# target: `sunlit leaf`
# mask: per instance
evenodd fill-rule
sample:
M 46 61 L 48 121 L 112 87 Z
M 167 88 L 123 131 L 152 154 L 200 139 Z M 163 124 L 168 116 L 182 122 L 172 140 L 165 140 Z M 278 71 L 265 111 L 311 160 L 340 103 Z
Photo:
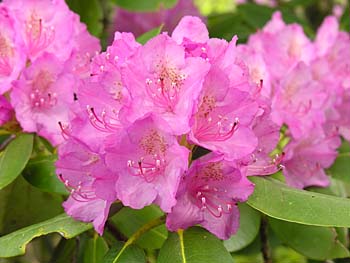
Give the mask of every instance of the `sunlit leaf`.
M 291 188 L 280 182 L 271 178 L 255 177 L 250 177 L 250 179 L 255 185 L 255 190 L 248 200 L 248 204 L 263 213 L 275 218 L 287 221 L 303 224 L 319 226 L 350 227 L 350 201 L 349 199 L 301 190 Z
M 199 227 L 193 227 L 184 231 L 181 230 L 175 233 L 171 233 L 161 249 L 159 255 L 157 263 L 228 263 L 232 263 L 233 259 L 223 245 L 221 241 L 212 234 Z
M 4 236 L 0 238 L 0 257 L 11 257 L 19 255 L 24 254 L 26 246 L 30 241 L 36 237 L 56 232 L 60 234 L 66 238 L 71 238 L 83 232 L 92 228 L 93 225 L 77 221 L 76 221 L 64 213 L 53 218 L 34 225 L 29 226 Z

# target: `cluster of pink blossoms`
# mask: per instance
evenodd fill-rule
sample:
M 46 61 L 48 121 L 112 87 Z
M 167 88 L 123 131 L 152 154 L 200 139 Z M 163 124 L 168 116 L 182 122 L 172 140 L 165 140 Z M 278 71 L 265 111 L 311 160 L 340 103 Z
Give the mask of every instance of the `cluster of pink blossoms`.
M 330 167 L 338 154 L 336 150 L 341 142 L 339 134 L 349 141 L 350 136 L 350 37 L 348 33 L 339 31 L 339 26 L 335 17 L 327 17 L 319 28 L 314 42 L 306 37 L 301 26 L 297 24 L 286 25 L 283 21 L 280 13 L 276 12 L 271 19 L 263 29 L 250 37 L 247 44 L 238 47 L 241 58 L 247 63 L 253 81 L 263 80 L 265 95 L 269 97 L 272 104 L 271 118 L 278 126 L 285 125 L 289 128 L 282 135 L 290 141 L 284 149 L 285 155 L 282 161 L 283 171 L 287 184 L 297 188 L 302 188 L 314 185 L 324 187 L 329 185 L 329 180 L 325 173 L 324 169 Z
M 5 94 L 5 96 L 0 95 L 0 125 L 12 119 L 14 109 L 17 120 L 25 132 L 36 132 L 47 139 L 55 146 L 63 141 L 57 121 L 68 122 L 70 113 L 74 103 L 74 91 L 83 77 L 89 74 L 89 70 L 91 58 L 100 51 L 99 40 L 88 33 L 86 26 L 79 21 L 79 16 L 69 10 L 64 0 L 5 0 L 0 5 L 0 94 Z
M 77 108 L 75 117 L 68 123 L 62 123 L 63 135 L 68 139 L 59 147 L 59 159 L 56 164 L 59 177 L 71 191 L 71 195 L 64 205 L 67 213 L 78 219 L 93 222 L 97 231 L 101 234 L 111 204 L 119 199 L 124 205 L 139 209 L 151 204 L 157 204 L 167 215 L 167 226 L 171 231 L 199 224 L 223 239 L 227 239 L 238 229 L 239 217 L 237 202 L 245 202 L 255 187 L 247 178 L 248 175 L 261 175 L 274 173 L 279 170 L 280 156 L 270 158 L 270 154 L 278 144 L 280 127 L 272 122 L 270 102 L 264 94 L 262 83 L 254 83 L 246 65 L 240 57 L 235 38 L 230 42 L 218 39 L 210 39 L 205 25 L 198 17 L 184 17 L 170 36 L 164 33 L 155 37 L 142 46 L 136 42 L 132 34 L 116 32 L 113 44 L 106 51 L 94 57 L 91 66 L 91 74 L 77 90 Z M 203 148 L 211 152 L 195 160 L 196 149 Z
M 120 200 L 124 205 L 139 209 L 151 204 L 157 204 L 167 215 L 166 225 L 170 231 L 199 224 L 222 239 L 228 238 L 237 231 L 239 224 L 239 213 L 236 202 L 245 202 L 255 187 L 246 176 L 273 174 L 283 167 L 283 172 L 289 185 L 300 188 L 312 185 L 326 186 L 329 182 L 324 170 L 332 164 L 337 155 L 336 149 L 340 144 L 340 134 L 349 140 L 349 65 L 350 49 L 349 34 L 339 32 L 336 18 L 328 17 L 321 27 L 314 42 L 307 38 L 298 24 L 287 25 L 282 21 L 280 13 L 275 13 L 272 19 L 262 30 L 251 36 L 246 45 L 236 45 L 236 37 L 231 41 L 209 38 L 207 29 L 200 19 L 195 17 L 184 17 L 170 36 L 164 33 L 155 37 L 142 46 L 136 42 L 132 34 L 116 32 L 113 44 L 106 51 L 93 58 L 90 75 L 76 91 L 78 106 L 70 122 L 61 124 L 63 135 L 68 139 L 60 146 L 56 172 L 72 194 L 64 205 L 67 213 L 78 219 L 92 221 L 97 231 L 101 234 L 111 205 L 115 200 Z M 196 149 L 205 149 L 210 153 L 195 159 Z M 270 157 L 276 146 L 282 153 Z
M 24 131 L 37 133 L 59 147 L 59 157 L 56 163 L 57 173 L 71 194 L 64 206 L 67 213 L 77 219 L 92 223 L 101 235 L 112 203 L 119 200 L 126 206 L 138 209 L 156 203 L 167 215 L 166 223 L 169 230 L 176 230 L 199 224 L 222 239 L 227 239 L 239 228 L 239 213 L 236 202 L 245 202 L 255 188 L 246 176 L 272 174 L 282 169 L 288 184 L 301 189 L 311 185 L 326 186 L 329 182 L 324 170 L 330 166 L 336 157 L 341 135 L 350 141 L 350 34 L 339 32 L 337 20 L 328 16 L 318 31 L 315 41 L 308 40 L 298 24 L 285 25 L 279 13 L 275 13 L 271 21 L 260 31 L 250 37 L 247 44 L 236 46 L 236 36 L 230 42 L 209 37 L 205 24 L 197 17 L 184 16 L 171 35 L 164 33 L 153 38 L 144 45 L 139 45 L 131 33 L 115 33 L 114 40 L 105 52 L 98 54 L 99 46 L 97 39 L 90 36 L 75 14 L 68 9 L 63 0 L 5 0 L 0 6 L 0 24 L 3 29 L 0 34 L 0 90 L 6 97 L 0 97 L 0 123 L 8 122 L 13 107 L 17 119 Z M 272 156 L 277 149 L 281 152 Z M 210 153 L 198 157 L 203 152 Z

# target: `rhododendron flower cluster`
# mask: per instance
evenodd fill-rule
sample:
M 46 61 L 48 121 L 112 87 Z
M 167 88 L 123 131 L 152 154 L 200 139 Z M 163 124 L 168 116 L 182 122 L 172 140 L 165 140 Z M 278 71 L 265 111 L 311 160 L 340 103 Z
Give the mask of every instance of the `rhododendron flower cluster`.
M 298 24 L 285 25 L 280 13 L 276 12 L 264 28 L 251 36 L 246 44 L 236 45 L 237 36 L 230 41 L 210 37 L 207 28 L 200 18 L 192 16 L 183 17 L 171 34 L 163 33 L 152 38 L 144 45 L 139 44 L 132 33 L 116 32 L 112 43 L 102 54 L 97 40 L 88 33 L 85 26 L 79 22 L 79 17 L 70 11 L 63 0 L 5 0 L 0 6 L 0 93 L 0 125 L 15 118 L 25 132 L 36 132 L 58 148 L 57 174 L 71 194 L 63 205 L 68 215 L 83 221 L 92 222 L 97 232 L 102 234 L 112 204 L 117 201 L 135 210 L 155 203 L 167 214 L 166 225 L 172 231 L 199 224 L 220 238 L 226 239 L 236 232 L 239 226 L 238 202 L 245 202 L 254 190 L 254 185 L 246 177 L 273 174 L 282 169 L 287 184 L 294 187 L 327 186 L 330 182 L 324 171 L 334 163 L 342 137 L 350 141 L 350 35 L 339 31 L 336 17 L 327 17 L 317 32 L 316 40 L 310 40 Z
M 171 35 L 164 33 L 155 37 L 142 46 L 136 42 L 132 34 L 116 32 L 113 43 L 106 51 L 94 57 L 91 66 L 91 76 L 83 80 L 76 92 L 78 106 L 74 110 L 69 122 L 62 120 L 61 124 L 63 135 L 68 139 L 59 147 L 59 159 L 56 164 L 59 176 L 71 192 L 70 198 L 64 205 L 68 214 L 76 218 L 93 222 L 97 231 L 101 234 L 111 203 L 117 199 L 136 210 L 151 204 L 157 204 L 167 214 L 167 227 L 172 230 L 199 224 L 223 239 L 227 239 L 238 230 L 239 218 L 237 202 L 245 202 L 253 190 L 253 184 L 247 179 L 247 175 L 275 173 L 279 168 L 280 159 L 273 160 L 269 155 L 279 140 L 279 126 L 272 122 L 270 103 L 262 94 L 262 83 L 251 83 L 248 69 L 237 54 L 236 37 L 230 42 L 218 39 L 210 39 L 205 24 L 197 17 L 184 17 Z M 212 153 L 194 160 L 195 149 L 206 149 Z
M 85 25 L 79 22 L 79 17 L 68 8 L 63 0 L 48 1 L 44 0 L 5 0 L 0 5 L 0 23 L 1 27 L 0 38 L 0 93 L 10 92 L 11 104 L 15 111 L 16 117 L 25 132 L 35 132 L 49 140 L 52 144 L 57 145 L 63 141 L 60 127 L 57 125 L 58 121 L 68 121 L 70 112 L 74 102 L 73 93 L 84 75 L 88 73 L 91 58 L 101 49 L 98 40 L 88 33 Z
M 336 150 L 340 144 L 340 135 L 349 140 L 349 127 L 350 106 L 348 98 L 350 83 L 349 79 L 350 73 L 349 61 L 350 55 L 350 37 L 348 33 L 340 32 L 336 17 L 327 17 L 319 29 L 313 42 L 305 35 L 300 25 L 296 24 L 287 25 L 282 21 L 281 13 L 276 12 L 264 28 L 249 38 L 248 43 L 239 47 L 246 55 L 241 57 L 247 62 L 249 70 L 255 78 L 259 77 L 263 80 L 267 79 L 268 90 L 272 105 L 271 117 L 273 121 L 279 125 L 284 125 L 289 128 L 281 135 L 289 141 L 284 150 L 285 154 L 281 164 L 285 166 L 283 172 L 287 183 L 293 187 L 302 188 L 314 185 L 323 187 L 329 185 L 329 180 L 325 173 L 324 169 L 330 167 L 338 154 Z M 259 58 L 253 61 L 249 58 L 249 53 Z

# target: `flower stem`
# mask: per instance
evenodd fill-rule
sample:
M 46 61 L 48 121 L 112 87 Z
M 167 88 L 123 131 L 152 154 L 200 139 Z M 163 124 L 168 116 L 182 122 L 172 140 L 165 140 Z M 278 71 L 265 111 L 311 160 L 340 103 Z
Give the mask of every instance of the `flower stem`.
M 268 239 L 268 226 L 267 217 L 263 215 L 262 217 L 260 231 L 261 246 L 261 250 L 263 257 L 263 262 L 266 263 L 272 263 L 272 261 L 270 247 Z
M 127 247 L 131 245 L 141 236 L 146 232 L 153 228 L 163 224 L 165 221 L 165 216 L 161 216 L 161 217 L 155 219 L 149 222 L 143 226 L 130 237 L 119 252 L 117 256 L 114 259 L 113 263 L 119 262 L 118 261 L 119 257 L 120 257 Z

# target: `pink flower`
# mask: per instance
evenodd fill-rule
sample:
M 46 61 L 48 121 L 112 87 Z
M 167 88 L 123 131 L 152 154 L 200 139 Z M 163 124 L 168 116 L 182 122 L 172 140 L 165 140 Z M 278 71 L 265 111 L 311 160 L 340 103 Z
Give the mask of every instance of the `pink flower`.
M 12 17 L 8 10 L 4 5 L 5 4 L 0 4 L 0 29 L 1 27 L 0 36 L 0 95 L 10 89 L 12 80 L 17 79 L 25 63 L 25 57 L 22 51 L 18 47 L 18 34 L 14 28 L 14 22 Z
M 9 121 L 11 119 L 13 114 L 13 110 L 11 105 L 4 96 L 0 96 L 0 125 L 2 125 Z
M 248 45 L 262 55 L 267 65 L 273 82 L 278 82 L 278 80 L 284 76 L 298 63 L 301 61 L 308 65 L 314 57 L 314 48 L 311 42 L 304 33 L 303 29 L 300 25 L 296 24 L 287 25 L 283 22 L 282 17 L 280 12 L 275 12 L 272 17 L 272 18 L 265 26 L 262 31 L 260 31 L 255 34 L 250 36 L 248 43 Z
M 270 112 L 268 106 L 264 110 L 264 114 L 255 119 L 255 122 L 253 126 L 253 131 L 258 139 L 258 145 L 253 153 L 245 157 L 238 161 L 239 164 L 245 166 L 247 176 L 252 175 L 268 175 L 273 174 L 280 170 L 284 166 L 280 165 L 284 157 L 284 153 L 276 154 L 272 159 L 270 156 L 271 152 L 276 148 L 280 138 L 280 126 L 274 123 L 271 119 Z
M 184 175 L 179 187 L 176 198 L 177 202 L 170 213 L 168 214 L 166 224 L 169 230 L 174 231 L 180 228 L 185 229 L 198 223 L 221 239 L 227 239 L 239 229 L 239 211 L 236 205 L 237 202 L 244 202 L 253 191 L 254 185 L 246 179 L 246 177 L 238 167 L 234 166 L 232 162 L 224 161 L 222 157 L 210 154 L 193 162 L 188 172 Z
M 94 56 L 100 52 L 101 48 L 99 41 L 99 39 L 91 35 L 88 31 L 86 25 L 80 22 L 80 17 L 72 12 L 73 27 L 74 26 L 73 30 L 72 43 L 72 51 L 70 57 L 67 61 L 67 66 L 71 68 L 71 71 L 78 75 L 82 78 L 87 78 L 90 72 L 91 61 Z
M 80 141 L 70 137 L 59 149 L 59 158 L 56 163 L 57 173 L 64 184 L 71 194 L 69 198 L 63 205 L 67 214 L 79 220 L 87 222 L 92 222 L 97 232 L 102 235 L 105 222 L 107 218 L 110 206 L 117 198 L 117 195 L 115 187 L 118 176 L 110 171 L 104 164 L 103 155 L 99 152 L 92 151 L 89 147 Z
M 211 63 L 214 63 L 215 59 L 221 56 L 227 48 L 228 44 L 225 40 L 213 38 L 209 38 L 209 33 L 205 25 L 199 17 L 189 16 L 184 16 L 174 30 L 171 36 L 177 43 L 185 48 L 185 57 L 198 57 L 202 58 Z
M 45 51 L 49 52 L 62 59 L 67 59 L 72 49 L 72 41 L 70 41 L 73 33 L 73 17 L 64 1 L 29 0 L 5 0 L 4 3 L 10 10 L 14 17 L 15 21 L 15 30 L 21 35 L 23 48 L 27 56 L 32 60 L 36 58 Z
M 24 131 L 31 132 L 35 132 L 49 140 L 52 144 L 56 145 L 64 140 L 61 134 L 61 130 L 58 123 L 60 122 L 67 123 L 69 118 L 70 108 L 74 101 L 74 94 L 73 89 L 76 84 L 75 76 L 64 70 L 63 63 L 54 56 L 47 53 L 32 63 L 31 66 L 24 70 L 19 80 L 14 82 L 14 87 L 11 93 L 11 103 L 15 110 L 17 119 L 20 123 Z
M 155 124 L 151 116 L 137 121 L 120 135 L 113 137 L 113 143 L 107 150 L 106 161 L 109 168 L 119 174 L 119 178 L 117 186 L 118 195 L 123 204 L 138 209 L 150 204 L 155 203 L 159 205 L 163 211 L 169 212 L 176 202 L 175 196 L 180 178 L 183 172 L 187 169 L 188 163 L 188 150 L 178 144 L 175 137 L 160 130 Z
M 160 10 L 155 12 L 133 12 L 117 8 L 115 14 L 114 24 L 111 32 L 117 31 L 132 32 L 135 36 L 139 36 L 144 33 L 154 28 L 164 24 L 163 30 L 168 32 L 172 32 L 175 27 L 183 16 L 188 15 L 193 15 L 200 16 L 199 12 L 194 5 L 192 0 L 179 0 L 175 7 L 167 10 L 167 9 L 160 8 Z
M 189 134 L 189 139 L 194 143 L 215 152 L 224 154 L 227 159 L 231 160 L 240 158 L 253 152 L 257 145 L 257 139 L 250 126 L 254 118 L 258 111 L 258 104 L 250 97 L 249 93 L 239 90 L 234 87 L 230 86 L 230 82 L 227 75 L 222 71 L 214 67 L 209 73 L 205 80 L 203 89 L 198 108 L 193 117 L 191 130 Z
M 313 128 L 317 125 L 323 124 L 325 120 L 324 106 L 328 97 L 326 90 L 320 83 L 313 79 L 311 68 L 301 62 L 290 72 L 281 81 L 280 88 L 276 91 L 272 101 L 272 118 L 277 124 L 282 125 L 283 123 L 287 124 L 294 138 L 298 138 L 306 134 L 310 133 Z
M 191 122 L 191 130 L 188 137 L 194 143 L 215 152 L 224 154 L 226 160 L 232 160 L 241 158 L 253 152 L 257 146 L 258 140 L 252 129 L 252 125 L 255 119 L 264 112 L 263 105 L 265 105 L 260 98 L 261 96 L 259 87 L 249 81 L 249 73 L 244 63 L 237 58 L 236 37 L 226 47 L 225 51 L 219 52 L 219 57 L 212 57 L 208 60 L 212 63 L 211 69 L 205 79 L 197 108 L 195 110 Z
M 261 86 L 261 95 L 267 98 L 270 98 L 272 94 L 271 93 L 272 89 L 271 84 L 269 69 L 267 66 L 261 53 L 256 51 L 251 47 L 247 45 L 237 45 L 237 55 L 239 59 L 243 61 L 246 65 L 248 69 L 250 82 L 253 84 Z
M 338 135 L 334 135 L 326 136 L 320 128 L 315 128 L 301 138 L 296 140 L 292 140 L 286 147 L 285 150 L 286 154 L 282 162 L 284 168 L 283 173 L 285 176 L 287 184 L 296 188 L 304 188 L 310 186 L 316 186 L 325 187 L 329 185 L 329 180 L 325 173 L 324 169 L 330 167 L 333 163 L 338 154 L 335 148 L 339 147 L 341 142 Z
M 342 97 L 342 102 L 338 105 L 337 105 L 336 109 L 340 116 L 341 116 L 337 122 L 336 120 L 336 126 L 338 127 L 339 131 L 339 132 L 344 138 L 350 142 L 350 89 L 349 89 L 344 92 L 344 93 Z
M 102 77 L 106 74 L 113 74 L 113 71 L 117 69 L 119 71 L 121 67 L 124 67 L 126 63 L 129 59 L 137 50 L 141 46 L 134 38 L 133 34 L 129 33 L 125 33 L 115 32 L 114 36 L 114 40 L 111 45 L 107 47 L 107 51 L 100 54 L 93 59 L 91 67 L 92 76 L 102 76 Z
M 76 95 L 80 108 L 76 114 L 76 118 L 71 121 L 71 129 L 72 136 L 76 136 L 81 140 L 85 142 L 96 146 L 100 145 L 100 141 L 110 134 L 117 133 L 123 129 L 128 123 L 125 119 L 122 109 L 131 103 L 131 98 L 129 92 L 122 79 L 122 70 L 129 58 L 136 50 L 140 46 L 135 40 L 132 34 L 116 32 L 115 36 L 115 40 L 112 45 L 107 48 L 107 51 L 95 56 L 91 64 L 91 77 L 83 81 L 79 86 Z
M 183 48 L 175 43 L 172 39 L 165 34 L 162 34 L 152 39 L 137 51 L 135 55 L 131 57 L 123 75 L 126 86 L 130 91 L 133 102 L 128 112 L 128 121 L 131 122 L 150 113 L 154 114 L 156 122 L 166 131 L 176 135 L 180 135 L 188 132 L 190 128 L 189 123 L 193 108 L 197 100 L 202 87 L 204 77 L 208 71 L 209 65 L 203 60 L 199 58 L 185 58 L 185 52 Z

